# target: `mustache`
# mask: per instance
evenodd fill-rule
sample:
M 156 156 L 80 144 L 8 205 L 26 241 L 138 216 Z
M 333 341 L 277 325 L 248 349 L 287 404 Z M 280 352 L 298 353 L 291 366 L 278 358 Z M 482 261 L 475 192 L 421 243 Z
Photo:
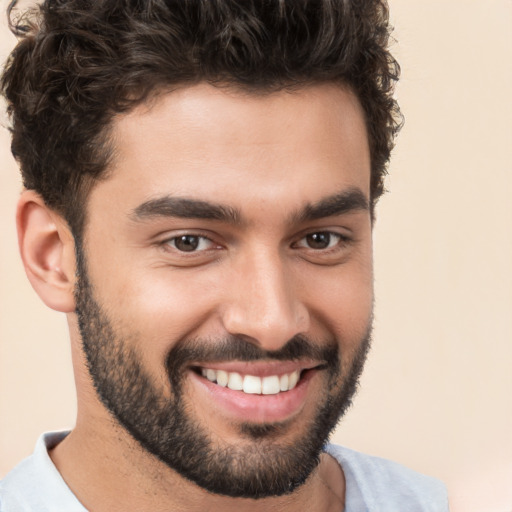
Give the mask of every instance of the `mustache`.
M 183 340 L 176 344 L 169 352 L 167 359 L 167 369 L 171 380 L 178 380 L 184 370 L 193 364 L 199 362 L 204 363 L 224 361 L 233 361 L 250 362 L 266 360 L 283 361 L 307 359 L 311 359 L 329 367 L 337 366 L 339 351 L 339 343 L 334 339 L 330 339 L 321 344 L 317 343 L 302 335 L 297 335 L 291 339 L 279 349 L 271 351 L 263 349 L 253 342 L 237 336 L 227 336 L 220 339 L 206 339 L 198 338 Z

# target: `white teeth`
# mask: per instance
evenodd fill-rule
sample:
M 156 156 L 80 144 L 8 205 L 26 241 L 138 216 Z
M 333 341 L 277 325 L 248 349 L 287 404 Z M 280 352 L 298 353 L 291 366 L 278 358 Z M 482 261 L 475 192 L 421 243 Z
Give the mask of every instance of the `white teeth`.
M 262 378 L 261 393 L 267 395 L 272 394 L 276 394 L 280 392 L 280 380 L 278 376 L 271 376 Z
M 280 391 L 288 391 L 289 389 L 289 378 L 288 374 L 285 374 L 281 376 L 280 381 Z
M 262 388 L 262 383 L 261 378 L 255 376 L 249 375 L 245 375 L 243 383 L 243 389 L 244 393 L 251 394 L 261 394 Z
M 229 377 L 227 387 L 231 389 L 232 390 L 239 391 L 243 390 L 243 380 L 241 375 L 235 372 L 231 373 L 229 373 Z
M 257 376 L 249 375 L 243 376 L 236 372 L 227 372 L 223 370 L 217 370 L 206 368 L 201 368 L 201 375 L 205 378 L 223 387 L 227 387 L 232 390 L 239 391 L 249 394 L 257 394 L 270 395 L 291 390 L 295 388 L 300 378 L 300 372 L 297 370 L 288 374 L 268 376 L 262 378 Z
M 293 371 L 289 376 L 289 380 L 288 387 L 289 385 L 289 390 L 293 389 L 296 385 L 299 379 L 299 372 L 297 371 Z
M 217 370 L 217 384 L 225 388 L 228 383 L 228 373 L 224 371 L 220 370 Z

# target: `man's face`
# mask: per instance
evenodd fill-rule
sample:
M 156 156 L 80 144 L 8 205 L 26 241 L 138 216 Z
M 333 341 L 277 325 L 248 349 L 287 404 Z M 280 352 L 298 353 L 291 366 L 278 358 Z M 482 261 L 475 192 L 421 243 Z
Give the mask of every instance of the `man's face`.
M 87 206 L 87 221 L 78 261 L 77 310 L 84 349 L 98 395 L 120 425 L 163 462 L 209 491 L 233 496 L 257 497 L 284 494 L 302 483 L 316 466 L 323 443 L 351 400 L 369 343 L 372 303 L 371 215 L 368 208 L 370 161 L 362 110 L 352 93 L 335 86 L 323 86 L 259 96 L 201 85 L 170 92 L 114 121 L 113 139 L 116 149 L 112 172 L 92 190 Z

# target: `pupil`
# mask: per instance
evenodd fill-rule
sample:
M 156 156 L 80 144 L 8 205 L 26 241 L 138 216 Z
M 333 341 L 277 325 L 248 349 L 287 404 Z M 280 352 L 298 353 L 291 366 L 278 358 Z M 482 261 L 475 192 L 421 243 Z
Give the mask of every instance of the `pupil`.
M 199 237 L 191 235 L 184 235 L 176 238 L 175 243 L 176 248 L 182 251 L 189 252 L 193 251 L 198 248 L 199 242 Z
M 319 233 L 315 233 L 307 236 L 307 240 L 308 244 L 311 248 L 318 249 L 323 249 L 328 247 L 330 242 L 330 234 L 325 232 L 321 232 Z

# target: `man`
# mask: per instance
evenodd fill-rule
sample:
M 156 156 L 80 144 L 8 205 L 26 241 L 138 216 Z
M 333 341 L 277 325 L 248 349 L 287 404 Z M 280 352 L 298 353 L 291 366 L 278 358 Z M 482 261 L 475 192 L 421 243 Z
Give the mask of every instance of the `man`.
M 34 452 L 0 483 L 0 511 L 77 511 L 184 510 L 445 511 L 448 503 L 442 484 L 392 463 L 327 444 L 328 436 L 350 404 L 370 343 L 372 312 L 372 220 L 400 116 L 392 95 L 399 69 L 387 49 L 389 30 L 384 2 L 184 1 L 56 0 L 46 1 L 32 17 L 19 19 L 15 28 L 21 39 L 7 65 L 1 82 L 12 119 L 13 152 L 20 163 L 25 189 L 19 200 L 17 218 L 21 254 L 30 283 L 48 306 L 68 316 L 78 399 L 77 425 L 71 432 L 44 434 Z

